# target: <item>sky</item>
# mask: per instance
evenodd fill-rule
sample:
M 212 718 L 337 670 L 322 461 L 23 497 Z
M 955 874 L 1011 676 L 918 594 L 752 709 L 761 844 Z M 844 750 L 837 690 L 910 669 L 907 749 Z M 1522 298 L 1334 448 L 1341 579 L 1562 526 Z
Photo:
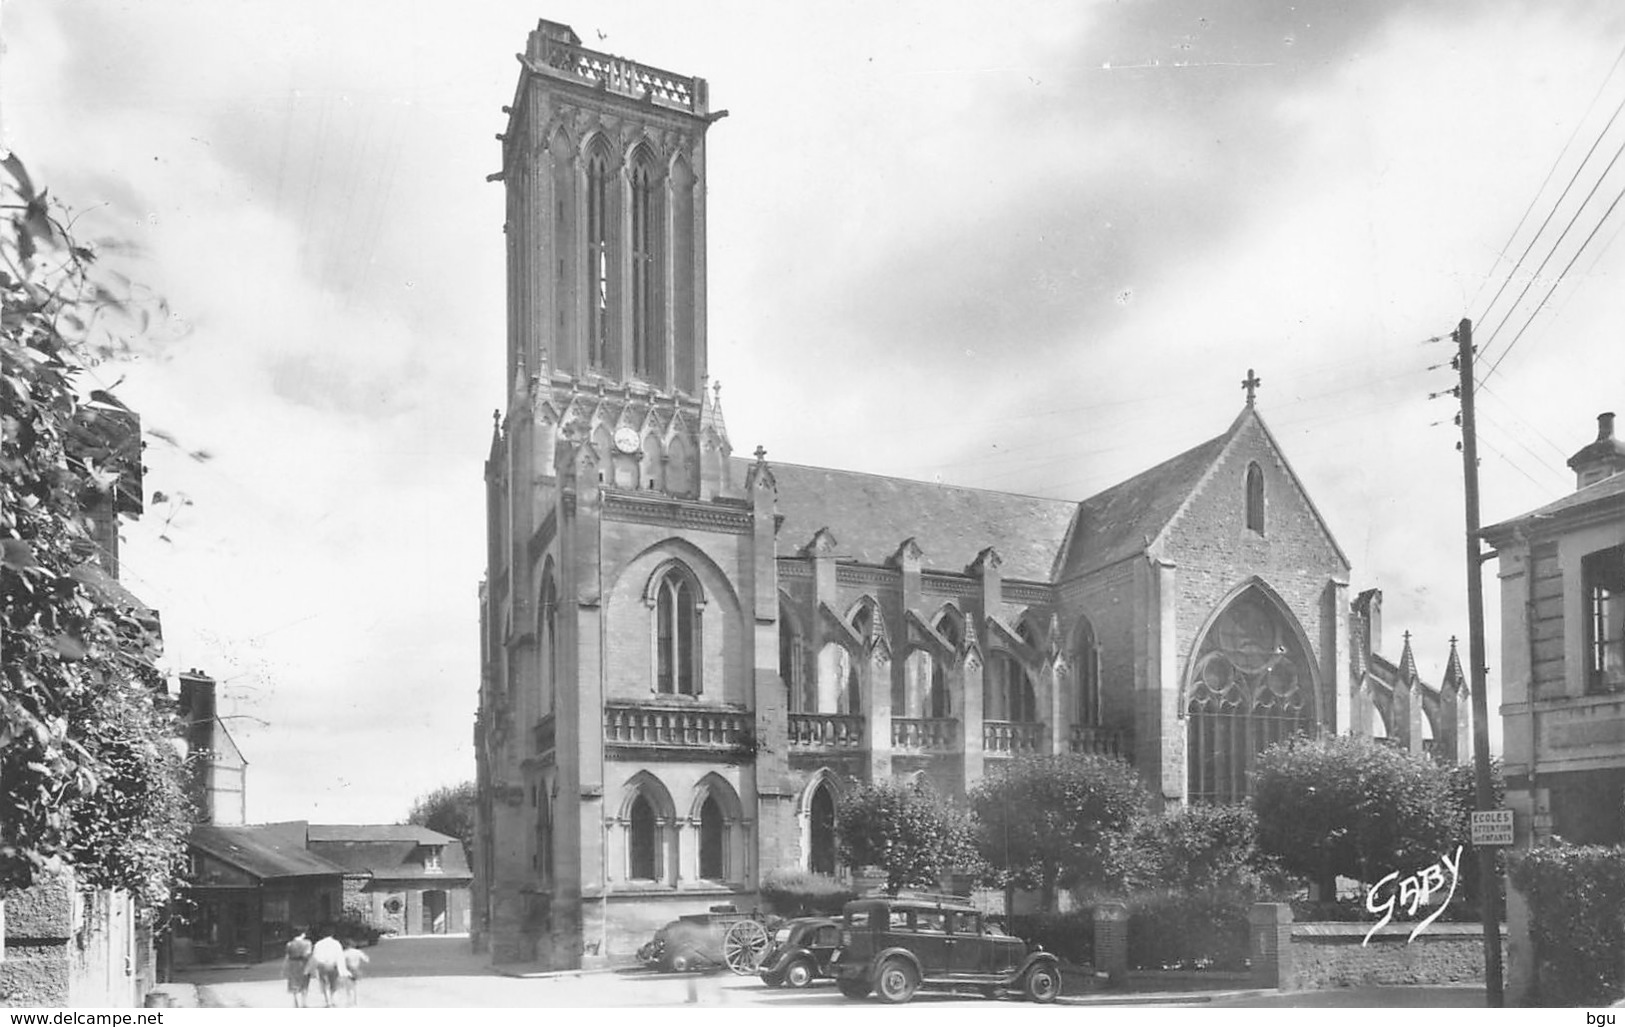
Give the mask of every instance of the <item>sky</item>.
M 1257 369 L 1260 410 L 1354 566 L 1350 592 L 1381 588 L 1388 655 L 1409 629 L 1424 677 L 1440 679 L 1451 635 L 1467 638 L 1461 465 L 1453 416 L 1450 332 L 1464 316 L 1478 325 L 1483 523 L 1517 515 L 1574 489 L 1565 459 L 1596 436 L 1596 413 L 1625 407 L 1618 355 L 1625 248 L 1618 248 L 1625 126 L 1609 120 L 1625 100 L 1625 9 L 1609 1 L 1391 3 L 731 3 L 167 2 L 10 0 L 0 15 L 0 139 L 77 215 L 80 237 L 124 243 L 120 263 L 170 309 L 130 359 L 96 367 L 149 429 L 146 516 L 125 528 L 123 579 L 163 614 L 168 670 L 202 669 L 222 682 L 221 712 L 249 762 L 249 820 L 395 821 L 429 789 L 471 778 L 479 670 L 477 586 L 484 571 L 483 461 L 502 384 L 505 322 L 500 143 L 527 35 L 540 17 L 571 24 L 590 47 L 709 80 L 712 107 L 729 113 L 708 132 L 709 360 L 736 453 L 764 445 L 771 459 L 1080 500 L 1225 430 L 1243 404 L 1240 379 Z M 1486 570 L 1492 710 L 1498 695 L 1498 596 L 1493 564 Z

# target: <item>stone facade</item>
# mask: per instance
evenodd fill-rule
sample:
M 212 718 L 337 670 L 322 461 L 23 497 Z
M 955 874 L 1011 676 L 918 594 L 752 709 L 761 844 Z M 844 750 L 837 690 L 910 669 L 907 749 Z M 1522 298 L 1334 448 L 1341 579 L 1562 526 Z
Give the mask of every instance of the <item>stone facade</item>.
M 1501 666 L 1503 745 L 1508 805 L 1513 811 L 1515 848 L 1528 848 L 1558 837 L 1577 844 L 1617 845 L 1625 841 L 1625 595 L 1625 472 L 1625 442 L 1615 438 L 1612 412 L 1599 416 L 1598 439 L 1575 454 L 1568 464 L 1576 473 L 1576 491 L 1539 509 L 1482 530 L 1497 559 L 1501 589 Z M 1522 1004 L 1533 993 L 1535 958 L 1530 948 L 1528 903 L 1522 893 L 1508 883 L 1507 999 Z
M 0 1005 L 30 1007 L 138 1007 L 156 982 L 151 931 L 141 923 L 136 908 L 125 893 L 111 889 L 81 889 L 70 871 L 51 876 L 43 874 L 32 887 L 7 896 L 0 922 L 6 937 L 0 960 Z
M 835 872 L 834 800 L 852 781 L 921 780 L 959 796 L 1000 763 L 1025 754 L 1104 753 L 1129 758 L 1162 803 L 1242 798 L 1252 758 L 1269 741 L 1350 724 L 1349 565 L 1252 401 L 1221 434 L 1087 500 L 1045 499 L 753 459 L 734 459 L 717 387 L 708 385 L 705 336 L 704 137 L 712 121 L 705 82 L 585 49 L 569 27 L 543 21 L 530 39 L 502 147 L 509 253 L 508 401 L 498 413 L 486 464 L 489 569 L 481 588 L 482 674 L 475 732 L 479 809 L 474 865 L 474 936 L 495 961 L 562 968 L 626 960 L 666 921 L 720 904 L 753 907 L 762 875 L 775 867 Z

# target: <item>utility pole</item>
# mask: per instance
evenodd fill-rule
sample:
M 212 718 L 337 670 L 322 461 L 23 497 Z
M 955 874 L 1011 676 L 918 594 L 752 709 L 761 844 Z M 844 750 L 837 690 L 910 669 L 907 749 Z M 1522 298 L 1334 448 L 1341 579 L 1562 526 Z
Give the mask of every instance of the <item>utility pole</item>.
M 1496 808 L 1490 766 L 1483 604 L 1482 567 L 1485 558 L 1481 546 L 1474 393 L 1472 322 L 1464 317 L 1453 336 L 1459 347 L 1455 362 L 1460 374 L 1461 425 L 1465 499 L 1470 693 L 1472 707 L 1477 810 L 1486 811 Z M 1500 883 L 1496 870 L 1496 849 L 1478 846 L 1480 904 L 1485 953 L 1486 1005 L 1494 1009 L 1504 1006 L 1500 929 Z

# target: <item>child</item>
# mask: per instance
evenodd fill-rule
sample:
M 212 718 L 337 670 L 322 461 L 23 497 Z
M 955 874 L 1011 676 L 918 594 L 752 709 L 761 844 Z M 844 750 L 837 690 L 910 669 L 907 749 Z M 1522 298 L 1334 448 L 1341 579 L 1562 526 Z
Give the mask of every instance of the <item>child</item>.
M 362 975 L 362 967 L 371 960 L 359 947 L 354 940 L 347 942 L 342 953 L 344 974 L 340 977 L 344 987 L 347 992 L 350 1006 L 357 1006 L 357 995 L 358 982 Z

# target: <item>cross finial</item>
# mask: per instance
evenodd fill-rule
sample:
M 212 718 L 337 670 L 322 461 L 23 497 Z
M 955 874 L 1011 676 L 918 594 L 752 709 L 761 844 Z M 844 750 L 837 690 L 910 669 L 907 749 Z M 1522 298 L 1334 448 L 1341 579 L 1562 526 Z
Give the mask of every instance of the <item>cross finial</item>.
M 1403 638 L 1406 645 L 1409 645 L 1411 638 L 1411 632 L 1407 631 L 1403 632 Z
M 1247 377 L 1241 383 L 1247 394 L 1246 404 L 1250 407 L 1255 404 L 1256 392 L 1258 387 L 1262 384 L 1262 380 L 1257 377 L 1253 369 L 1249 368 Z
M 754 451 L 754 455 L 759 463 L 765 461 L 766 450 L 762 445 L 758 445 Z
M 1452 635 L 1448 642 L 1453 650 L 1457 647 L 1458 640 L 1456 636 Z

